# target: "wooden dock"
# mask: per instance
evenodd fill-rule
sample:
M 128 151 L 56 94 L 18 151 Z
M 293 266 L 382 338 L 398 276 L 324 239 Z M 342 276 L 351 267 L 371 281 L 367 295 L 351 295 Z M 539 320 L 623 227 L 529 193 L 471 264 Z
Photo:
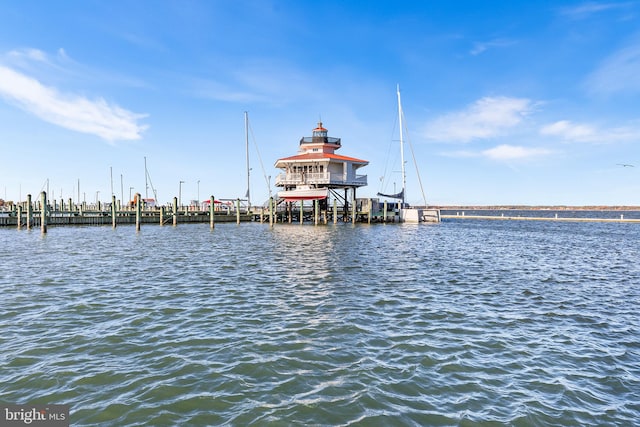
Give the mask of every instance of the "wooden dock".
M 67 211 L 65 212 L 51 212 L 47 218 L 47 225 L 54 226 L 113 225 L 113 218 L 110 212 L 89 211 L 80 213 Z M 201 211 L 199 212 L 177 212 L 177 224 L 188 223 L 210 223 L 210 213 Z M 136 225 L 136 213 L 128 211 L 117 211 L 116 216 L 116 225 Z M 141 224 L 160 224 L 160 210 L 144 211 L 140 219 Z M 28 221 L 24 213 L 21 218 L 21 227 L 41 227 L 41 215 L 39 210 L 34 210 L 32 219 Z M 0 227 L 18 227 L 18 217 L 15 215 L 0 215 Z M 237 222 L 237 218 L 234 214 L 216 213 L 213 218 L 215 223 Z M 162 225 L 173 224 L 173 212 L 165 212 Z M 240 215 L 240 222 L 247 222 L 253 220 L 251 215 L 244 213 Z
M 42 192 L 38 201 L 32 201 L 31 195 L 27 195 L 27 201 L 11 206 L 11 208 L 0 211 L 0 227 L 10 227 L 30 229 L 38 227 L 46 234 L 48 226 L 63 226 L 110 225 L 115 228 L 119 225 L 135 225 L 139 231 L 141 224 L 174 225 L 185 223 L 209 223 L 212 229 L 216 223 L 233 222 L 239 223 L 254 221 L 269 222 L 272 226 L 276 223 L 323 224 L 343 222 L 360 223 L 429 222 L 440 222 L 440 210 L 423 208 L 413 210 L 423 215 L 412 220 L 401 217 L 398 210 L 379 202 L 375 199 L 362 198 L 346 206 L 338 206 L 335 199 L 332 206 L 321 207 L 317 200 L 306 204 L 302 203 L 296 206 L 285 204 L 276 206 L 272 198 L 268 207 L 254 207 L 242 206 L 239 198 L 222 206 L 216 207 L 213 196 L 208 202 L 208 210 L 197 206 L 179 206 L 175 197 L 172 205 L 162 206 L 147 206 L 138 193 L 133 204 L 123 207 L 112 195 L 112 202 L 104 205 L 99 202 L 94 205 L 68 203 L 61 201 L 47 201 L 46 192 Z
M 134 224 L 138 230 L 141 224 L 176 225 L 183 223 L 209 223 L 212 229 L 216 223 L 253 221 L 253 218 L 248 209 L 241 207 L 240 200 L 224 209 L 216 209 L 212 195 L 209 205 L 210 209 L 206 210 L 193 206 L 178 206 L 176 197 L 172 206 L 148 207 L 141 202 L 140 194 L 136 195 L 138 202 L 133 206 L 121 207 L 114 197 L 111 204 L 102 204 L 90 205 L 59 202 L 48 203 L 45 192 L 41 192 L 39 201 L 33 202 L 29 194 L 26 201 L 13 206 L 7 210 L 0 211 L 0 227 L 10 227 L 31 229 L 37 227 L 46 233 L 48 226 L 110 225 L 114 227 L 124 224 Z

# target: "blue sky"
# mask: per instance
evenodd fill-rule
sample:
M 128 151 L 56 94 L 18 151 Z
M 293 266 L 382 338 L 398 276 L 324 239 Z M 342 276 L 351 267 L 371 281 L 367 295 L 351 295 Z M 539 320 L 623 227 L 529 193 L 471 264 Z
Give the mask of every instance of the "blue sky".
M 412 146 L 427 201 L 431 204 L 640 205 L 640 1 L 581 2 L 455 1 L 134 1 L 0 1 L 0 199 L 17 200 L 49 188 L 50 197 L 77 198 L 77 182 L 86 201 L 110 200 L 112 175 L 115 197 L 128 199 L 130 191 L 145 193 L 144 158 L 160 203 L 168 202 L 181 191 L 182 200 L 243 197 L 246 191 L 244 112 L 248 110 L 250 126 L 251 198 L 254 205 L 265 201 L 278 172 L 274 161 L 297 153 L 300 137 L 309 136 L 320 117 L 331 136 L 343 138 L 339 154 L 365 159 L 369 185 L 359 190 L 359 196 L 375 196 L 377 191 L 390 192 L 400 185 L 396 85 L 400 85 L 406 126 L 407 198 L 410 203 L 423 203 L 411 151 Z

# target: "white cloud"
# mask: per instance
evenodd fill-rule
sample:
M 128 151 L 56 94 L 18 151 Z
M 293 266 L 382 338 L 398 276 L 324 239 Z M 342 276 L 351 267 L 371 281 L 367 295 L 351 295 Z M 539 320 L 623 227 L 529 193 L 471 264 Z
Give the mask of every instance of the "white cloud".
M 480 54 L 492 48 L 498 48 L 507 47 L 515 44 L 516 42 L 512 40 L 502 39 L 496 39 L 486 42 L 478 42 L 474 43 L 474 47 L 470 52 L 471 55 L 475 56 Z
M 482 155 L 481 154 L 475 151 L 465 150 L 457 150 L 455 151 L 443 152 L 439 154 L 446 157 L 459 158 L 468 158 L 479 157 Z
M 228 102 L 255 103 L 284 104 L 302 99 L 312 102 L 325 94 L 323 90 L 317 90 L 317 84 L 313 83 L 308 75 L 294 66 L 276 61 L 255 59 L 250 62 L 239 64 L 217 73 L 215 79 L 188 78 L 188 84 L 193 88 L 192 92 L 198 96 Z
M 480 151 L 463 150 L 453 151 L 441 153 L 441 156 L 457 158 L 486 158 L 499 161 L 520 160 L 525 160 L 552 154 L 556 151 L 542 148 L 531 148 L 506 144 L 503 144 L 492 148 Z
M 640 139 L 640 128 L 632 126 L 617 127 L 606 129 L 600 129 L 589 125 L 573 123 L 567 120 L 563 120 L 541 127 L 540 134 L 547 136 L 554 136 L 568 142 L 605 143 L 610 143 L 632 141 Z
M 597 132 L 593 127 L 581 124 L 575 124 L 566 120 L 563 120 L 544 126 L 540 130 L 540 134 L 548 136 L 557 136 L 565 140 L 584 141 L 592 141 Z
M 103 99 L 90 100 L 77 95 L 60 93 L 54 88 L 45 86 L 35 79 L 12 69 L 0 65 L 0 96 L 28 112 L 46 121 L 62 127 L 76 131 L 95 135 L 108 141 L 141 139 L 141 133 L 148 127 L 138 124 L 138 120 L 147 116 L 133 113 L 118 106 L 109 104 Z M 36 50 L 27 52 L 28 57 L 46 61 L 45 55 L 38 55 Z
M 534 157 L 537 157 L 551 154 L 553 151 L 541 148 L 530 148 L 505 144 L 482 151 L 482 155 L 493 160 L 522 160 Z
M 47 56 L 43 51 L 36 49 L 30 48 L 25 49 L 15 50 L 9 52 L 8 55 L 15 58 L 25 58 L 36 61 L 43 62 L 48 62 Z
M 594 94 L 604 94 L 636 92 L 640 91 L 640 41 L 635 44 L 624 48 L 611 55 L 603 61 L 599 68 L 590 75 L 586 80 L 585 84 L 588 91 Z
M 477 101 L 464 110 L 444 115 L 428 123 L 424 131 L 424 135 L 427 139 L 445 142 L 469 142 L 475 139 L 486 139 L 502 135 L 508 130 L 520 124 L 525 116 L 532 112 L 534 105 L 531 100 L 523 98 L 497 97 L 486 97 Z
M 567 16 L 572 19 L 578 20 L 587 18 L 594 14 L 610 10 L 619 9 L 624 9 L 633 4 L 633 2 L 613 3 L 607 3 L 587 2 L 578 6 L 563 8 L 561 11 L 562 14 Z

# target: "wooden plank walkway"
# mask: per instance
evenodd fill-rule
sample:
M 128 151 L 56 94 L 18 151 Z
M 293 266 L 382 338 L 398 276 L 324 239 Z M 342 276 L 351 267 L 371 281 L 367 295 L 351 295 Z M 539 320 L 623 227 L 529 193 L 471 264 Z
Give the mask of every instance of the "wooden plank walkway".
M 105 225 L 112 226 L 112 217 L 110 212 L 103 212 L 89 211 L 84 213 L 72 212 L 51 212 L 47 217 L 47 226 L 53 226 Z M 177 224 L 190 223 L 210 223 L 210 216 L 208 212 L 188 212 L 186 215 L 183 211 L 178 213 Z M 116 220 L 116 225 L 134 225 L 136 222 L 136 213 L 131 211 L 123 211 L 117 213 Z M 143 224 L 160 224 L 160 211 L 143 211 L 139 221 Z M 8 213 L 3 213 L 0 217 L 0 227 L 17 227 L 18 223 L 18 219 L 16 215 L 9 216 Z M 216 213 L 214 217 L 215 223 L 236 222 L 237 218 L 236 214 Z M 30 222 L 31 227 L 40 227 L 41 223 L 40 211 L 34 210 Z M 171 225 L 173 220 L 173 214 L 170 212 L 165 212 L 163 218 L 164 225 Z M 247 222 L 252 220 L 252 216 L 247 214 L 240 214 L 240 222 Z M 23 211 L 21 220 L 23 228 L 27 226 L 27 222 L 26 213 Z

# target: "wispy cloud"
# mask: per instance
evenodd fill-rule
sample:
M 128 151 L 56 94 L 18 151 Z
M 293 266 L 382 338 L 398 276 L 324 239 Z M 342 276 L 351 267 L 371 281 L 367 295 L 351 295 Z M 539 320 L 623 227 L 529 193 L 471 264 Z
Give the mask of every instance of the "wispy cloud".
M 476 56 L 490 49 L 495 48 L 499 48 L 508 47 L 516 44 L 516 41 L 507 39 L 496 39 L 485 42 L 478 42 L 474 43 L 473 48 L 470 52 L 471 55 Z
M 47 87 L 35 79 L 5 66 L 0 66 L 0 96 L 9 102 L 32 114 L 46 121 L 71 130 L 95 135 L 108 141 L 140 139 L 146 126 L 138 124 L 138 120 L 146 116 L 139 114 L 133 113 L 118 106 L 109 104 L 103 99 L 90 100 L 82 96 L 61 93 L 53 87 Z
M 525 117 L 533 111 L 535 105 L 531 100 L 523 98 L 497 97 L 484 97 L 461 111 L 446 114 L 428 123 L 424 130 L 425 138 L 442 142 L 468 142 L 478 139 L 486 139 L 502 135 L 508 130 L 513 128 L 521 123 Z
M 521 160 L 548 155 L 553 153 L 552 150 L 541 148 L 533 148 L 503 144 L 481 152 L 483 156 L 495 160 Z
M 585 19 L 595 14 L 610 10 L 619 9 L 623 9 L 633 4 L 630 2 L 611 2 L 607 3 L 591 2 L 586 2 L 580 5 L 560 9 L 560 13 L 574 20 Z
M 229 70 L 222 70 L 213 78 L 207 79 L 188 77 L 188 86 L 192 87 L 192 91 L 196 96 L 228 102 L 237 102 L 246 103 L 251 102 L 284 104 L 304 99 L 311 101 L 317 99 L 324 91 L 309 89 L 315 87 L 310 76 L 306 72 L 288 64 L 270 60 L 253 59 L 247 63 L 236 65 Z
M 585 84 L 588 92 L 595 94 L 600 94 L 607 95 L 615 93 L 640 92 L 640 40 L 635 43 L 616 52 L 604 60 L 597 70 L 592 73 L 586 80 Z
M 575 123 L 567 120 L 562 120 L 543 126 L 540 130 L 540 135 L 557 137 L 567 142 L 598 143 L 611 143 L 640 140 L 640 127 L 636 126 L 626 126 L 603 129 L 598 128 L 591 125 Z
M 28 58 L 26 59 L 42 62 L 48 62 L 47 55 L 42 51 L 37 49 L 29 48 L 24 49 L 19 49 L 13 50 L 8 53 L 8 56 L 15 58 Z
M 263 95 L 250 90 L 245 90 L 238 88 L 232 84 L 227 84 L 211 79 L 191 78 L 187 78 L 188 84 L 191 88 L 191 92 L 196 96 L 202 98 L 226 102 L 245 103 L 264 102 L 267 98 Z
M 475 151 L 469 150 L 461 150 L 442 153 L 440 154 L 447 157 L 462 158 L 484 158 L 497 161 L 512 161 L 516 160 L 523 161 L 553 154 L 555 151 L 550 149 L 542 148 L 518 146 L 506 144 L 502 144 L 488 149 Z

